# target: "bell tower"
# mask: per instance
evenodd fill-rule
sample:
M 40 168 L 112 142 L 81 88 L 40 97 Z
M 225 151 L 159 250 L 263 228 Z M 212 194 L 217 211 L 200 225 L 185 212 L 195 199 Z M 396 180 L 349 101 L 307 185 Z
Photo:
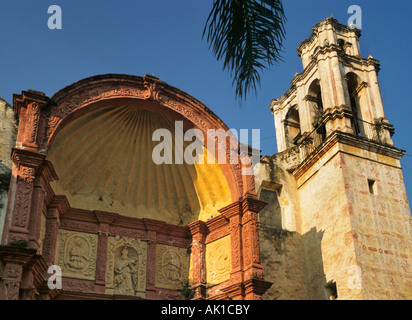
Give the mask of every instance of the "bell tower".
M 279 169 L 276 174 L 263 174 L 261 187 L 265 185 L 275 186 L 280 205 L 279 211 L 282 229 L 301 234 L 306 264 L 306 298 L 313 299 L 335 298 L 342 299 L 412 299 L 412 220 L 401 168 L 400 161 L 405 152 L 395 147 L 391 138 L 394 133 L 394 128 L 385 116 L 378 79 L 380 62 L 369 55 L 366 59 L 361 56 L 359 41 L 361 30 L 343 25 L 332 17 L 324 20 L 313 27 L 311 36 L 299 45 L 297 51 L 303 62 L 303 72 L 296 74 L 291 82 L 292 86 L 283 96 L 271 102 L 270 108 L 274 116 L 278 153 L 270 157 L 264 157 L 262 161 Z M 317 236 L 307 236 L 315 229 Z M 314 252 L 319 252 L 318 256 L 314 259 Z
M 276 134 L 279 153 L 297 143 L 298 139 L 306 136 L 316 129 L 322 140 L 337 130 L 380 142 L 385 145 L 394 146 L 392 141 L 393 127 L 385 117 L 381 94 L 378 79 L 378 75 L 380 68 L 379 61 L 369 55 L 366 59 L 361 56 L 359 42 L 361 31 L 341 24 L 333 18 L 328 18 L 315 26 L 310 37 L 299 45 L 297 52 L 302 60 L 304 71 L 293 78 L 292 87 L 285 95 L 272 101 L 271 108 L 275 118 Z

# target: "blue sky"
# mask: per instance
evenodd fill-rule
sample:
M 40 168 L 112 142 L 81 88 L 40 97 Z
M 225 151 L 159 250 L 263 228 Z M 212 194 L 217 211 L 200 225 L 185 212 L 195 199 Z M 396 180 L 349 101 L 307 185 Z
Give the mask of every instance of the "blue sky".
M 271 99 L 281 96 L 290 86 L 290 81 L 296 72 L 302 72 L 302 64 L 296 53 L 297 46 L 309 36 L 314 25 L 332 14 L 342 23 L 346 24 L 350 16 L 347 12 L 350 5 L 359 5 L 362 9 L 362 22 L 361 53 L 365 58 L 370 54 L 381 62 L 381 70 L 379 76 L 386 116 L 395 127 L 394 146 L 408 152 L 401 161 L 408 194 L 412 192 L 412 137 L 409 131 L 412 112 L 409 98 L 412 88 L 410 77 L 412 73 L 410 53 L 412 49 L 411 35 L 412 31 L 412 1 L 360 0 L 285 0 L 284 5 L 287 17 L 286 38 L 284 45 L 283 63 L 262 74 L 261 86 L 256 97 L 252 96 L 241 106 L 235 101 L 235 93 L 230 75 L 222 70 L 222 64 L 216 61 L 202 36 L 203 27 L 212 5 L 212 0 L 152 0 L 148 1 L 134 0 L 48 0 L 0 0 L 0 97 L 11 103 L 13 94 L 29 89 L 42 91 L 51 96 L 60 89 L 83 78 L 103 73 L 122 73 L 138 75 L 153 74 L 162 80 L 192 95 L 213 110 L 230 127 L 236 129 L 261 129 L 260 146 L 264 155 L 276 153 L 275 129 L 272 116 L 268 107 Z M 50 5 L 60 5 L 63 16 L 63 30 L 50 30 L 47 26 L 48 15 L 47 10 Z

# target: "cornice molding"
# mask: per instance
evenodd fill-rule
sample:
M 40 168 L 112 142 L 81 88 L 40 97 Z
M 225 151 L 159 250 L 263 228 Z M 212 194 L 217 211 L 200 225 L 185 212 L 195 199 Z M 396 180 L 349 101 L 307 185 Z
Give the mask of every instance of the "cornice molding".
M 309 45 L 315 40 L 319 33 L 319 28 L 324 25 L 329 24 L 337 31 L 340 32 L 348 32 L 355 33 L 356 37 L 359 39 L 361 36 L 361 30 L 357 28 L 351 28 L 348 26 L 342 24 L 337 20 L 332 17 L 329 17 L 316 24 L 312 29 L 312 32 L 308 39 L 303 40 L 299 45 L 297 49 L 297 52 L 298 56 L 301 56 L 303 47 Z
M 375 153 L 393 158 L 397 160 L 400 160 L 406 152 L 403 150 L 390 146 L 377 143 L 366 139 L 361 137 L 355 136 L 351 134 L 338 131 L 334 131 L 331 135 L 327 137 L 325 141 L 300 164 L 292 173 L 296 180 L 298 179 L 316 162 L 329 150 L 336 144 L 340 143 L 344 144 L 361 149 L 367 150 Z

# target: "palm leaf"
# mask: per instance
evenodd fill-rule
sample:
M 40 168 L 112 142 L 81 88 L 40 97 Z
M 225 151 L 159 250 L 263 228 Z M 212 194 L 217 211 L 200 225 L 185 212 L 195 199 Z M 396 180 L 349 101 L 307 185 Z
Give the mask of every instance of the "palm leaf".
M 281 60 L 282 43 L 285 37 L 285 27 L 286 19 L 283 8 L 282 0 L 214 0 L 212 9 L 206 22 L 203 33 L 203 38 L 207 33 L 207 40 L 212 51 L 218 61 L 223 59 L 223 70 L 229 70 L 233 78 L 233 85 L 236 85 L 236 96 L 242 101 L 251 90 L 257 93 L 257 87 L 260 83 L 260 71 L 267 69 Z

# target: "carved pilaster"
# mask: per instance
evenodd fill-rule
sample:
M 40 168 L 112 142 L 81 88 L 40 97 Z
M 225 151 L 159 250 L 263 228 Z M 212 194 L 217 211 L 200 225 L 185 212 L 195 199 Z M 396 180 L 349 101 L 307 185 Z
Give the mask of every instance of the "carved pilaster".
M 41 294 L 40 292 L 46 293 L 51 291 L 46 285 L 47 279 L 45 278 L 48 267 L 46 263 L 43 258 L 39 255 L 35 253 L 35 249 L 32 249 L 33 256 L 24 266 L 22 282 L 21 283 L 21 299 L 26 300 L 31 300 L 38 299 Z M 48 289 L 43 288 L 45 285 Z
M 147 232 L 147 279 L 147 298 L 155 297 L 156 293 L 155 285 L 156 271 L 156 245 L 158 242 L 158 232 L 162 225 L 157 221 L 146 218 L 142 220 Z
M 9 188 L 11 189 L 10 196 L 15 198 L 11 201 L 14 205 L 8 209 L 6 221 L 9 221 L 9 225 L 5 225 L 5 234 L 7 234 L 6 243 L 23 242 L 27 244 L 29 239 L 29 223 L 32 210 L 32 204 L 34 188 L 34 183 L 36 176 L 36 172 L 40 165 L 43 163 L 45 156 L 36 152 L 12 148 L 12 157 L 15 167 L 16 176 L 13 180 L 13 185 Z
M 246 194 L 242 199 L 226 207 L 219 210 L 230 222 L 231 255 L 232 263 L 232 270 L 229 284 L 221 290 L 230 298 L 235 300 L 250 299 L 260 299 L 261 295 L 265 292 L 266 288 L 270 287 L 270 283 L 263 281 L 263 268 L 260 264 L 260 250 L 258 226 L 258 213 L 265 207 L 267 203 L 258 199 L 252 194 Z
M 242 202 L 243 218 L 242 216 L 243 231 L 242 229 L 243 245 L 244 267 L 245 279 L 263 279 L 263 268 L 260 264 L 260 247 L 259 243 L 258 220 L 258 214 L 267 204 L 267 203 L 252 196 L 246 196 Z
M 56 196 L 51 202 L 48 207 L 46 215 L 46 226 L 45 237 L 43 241 L 43 246 L 42 253 L 43 257 L 48 265 L 53 265 L 55 260 L 56 250 L 57 237 L 60 224 L 60 216 L 67 212 L 69 208 L 69 204 L 66 197 L 62 196 Z
M 96 218 L 99 222 L 98 237 L 97 260 L 96 267 L 96 281 L 95 279 L 96 286 L 95 290 L 104 293 L 105 291 L 106 270 L 106 266 L 108 245 L 108 240 L 110 225 L 118 216 L 117 214 L 113 214 L 95 211 Z
M 53 168 L 52 164 L 48 161 L 44 161 L 37 171 L 37 177 L 34 182 L 32 205 L 29 224 L 28 247 L 33 248 L 39 251 L 41 247 L 41 219 L 43 214 L 46 210 L 46 206 L 50 201 L 54 194 L 50 187 L 50 182 L 57 179 L 57 176 Z
M 35 149 L 37 148 L 37 135 L 39 123 L 40 115 L 40 108 L 38 103 L 36 102 L 31 102 L 27 105 L 26 118 L 25 134 L 24 137 L 23 146 L 28 147 Z
M 191 249 L 192 257 L 193 281 L 192 285 L 193 297 L 194 300 L 200 300 L 205 298 L 206 290 L 206 256 L 205 258 L 206 250 L 206 243 L 207 227 L 205 223 L 201 221 L 196 221 L 188 225 L 190 232 L 192 236 L 192 245 Z
M 40 248 L 40 242 L 41 220 L 41 216 L 44 206 L 44 191 L 41 185 L 35 185 L 33 191 L 32 212 L 30 216 L 29 226 L 28 243 L 28 248 L 33 248 L 37 250 Z
M 19 118 L 20 123 L 18 136 L 17 139 L 17 144 L 24 149 L 29 150 L 38 151 L 38 143 L 42 137 L 38 136 L 43 132 L 40 127 L 41 123 L 42 114 L 41 110 L 48 105 L 49 99 L 44 93 L 32 90 L 24 91 L 19 95 L 14 95 L 13 102 L 15 111 Z
M 32 292 L 33 294 L 36 290 L 35 284 L 32 277 L 28 277 L 27 273 L 31 272 L 31 266 L 28 266 L 28 262 L 35 256 L 35 250 L 31 249 L 14 247 L 12 246 L 0 246 L 0 265 L 4 269 L 0 276 L 1 283 L 0 288 L 0 298 L 6 300 L 18 300 L 22 298 L 29 298 L 34 296 L 26 293 Z M 26 281 L 25 294 L 21 295 L 22 291 L 21 290 L 23 279 L 25 271 L 26 273 L 26 279 L 31 281 Z
M 105 292 L 105 284 L 106 264 L 108 241 L 109 224 L 104 223 L 100 223 L 99 227 L 98 238 L 97 260 L 96 269 L 96 278 L 95 282 L 97 286 L 102 287 L 97 289 L 101 292 Z
M 9 300 L 19 300 L 19 294 L 22 275 L 22 271 L 23 267 L 22 265 L 17 263 L 13 263 L 12 261 L 7 261 L 4 270 L 5 279 L 3 280 L 3 284 L 5 288 L 6 295 L 6 299 Z
M 149 299 L 155 298 L 156 296 L 155 282 L 156 272 L 156 245 L 157 241 L 156 240 L 157 236 L 156 231 L 148 231 L 147 255 L 147 280 L 146 297 Z
M 230 226 L 231 252 L 232 265 L 231 278 L 231 283 L 239 283 L 243 281 L 243 257 L 242 230 L 242 209 L 239 201 L 238 201 L 218 211 L 221 213 L 229 220 Z

